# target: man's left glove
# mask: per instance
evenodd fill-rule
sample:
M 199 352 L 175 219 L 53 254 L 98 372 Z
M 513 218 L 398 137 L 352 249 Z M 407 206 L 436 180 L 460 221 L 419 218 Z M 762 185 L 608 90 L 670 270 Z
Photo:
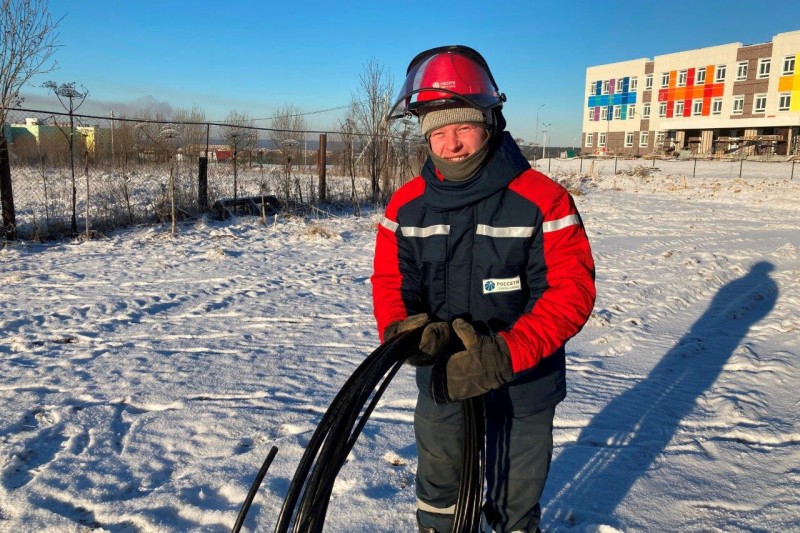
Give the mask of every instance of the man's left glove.
M 452 323 L 453 329 L 465 347 L 464 351 L 457 352 L 449 358 L 446 367 L 446 374 L 447 396 L 450 401 L 461 400 L 480 395 L 497 388 L 512 380 L 513 374 L 510 351 L 504 339 L 498 335 L 479 335 L 469 323 L 459 318 Z
M 384 330 L 384 337 L 386 341 L 403 332 L 423 327 L 419 345 L 417 349 L 408 354 L 406 362 L 413 366 L 427 366 L 435 363 L 445 351 L 450 341 L 451 336 L 449 324 L 441 321 L 431 322 L 430 317 L 426 312 L 408 317 L 404 320 L 392 323 Z

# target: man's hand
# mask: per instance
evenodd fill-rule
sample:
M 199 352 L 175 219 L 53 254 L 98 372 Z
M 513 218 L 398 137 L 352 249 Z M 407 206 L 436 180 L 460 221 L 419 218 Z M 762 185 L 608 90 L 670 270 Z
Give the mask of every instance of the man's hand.
M 451 327 L 445 322 L 431 322 L 429 314 L 423 313 L 408 317 L 402 321 L 392 323 L 384 330 L 384 338 L 386 342 L 400 333 L 425 326 L 420 339 L 419 348 L 408 355 L 405 361 L 413 366 L 425 366 L 433 364 L 445 351 L 450 341 L 451 335 Z
M 513 377 L 510 352 L 504 339 L 498 335 L 479 335 L 469 323 L 459 318 L 453 322 L 452 327 L 458 337 L 463 343 L 465 350 L 454 354 L 447 362 L 446 371 L 447 396 L 451 401 L 460 400 L 480 395 L 497 388 L 510 381 Z

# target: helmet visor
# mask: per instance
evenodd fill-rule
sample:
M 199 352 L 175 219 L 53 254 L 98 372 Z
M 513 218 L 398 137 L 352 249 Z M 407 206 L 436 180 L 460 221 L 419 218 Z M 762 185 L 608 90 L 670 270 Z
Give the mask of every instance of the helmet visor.
M 409 67 L 406 78 L 395 102 L 388 115 L 389 119 L 399 118 L 409 114 L 418 115 L 422 108 L 432 108 L 460 103 L 486 111 L 501 104 L 504 99 L 484 63 L 462 53 L 447 50 L 420 57 Z

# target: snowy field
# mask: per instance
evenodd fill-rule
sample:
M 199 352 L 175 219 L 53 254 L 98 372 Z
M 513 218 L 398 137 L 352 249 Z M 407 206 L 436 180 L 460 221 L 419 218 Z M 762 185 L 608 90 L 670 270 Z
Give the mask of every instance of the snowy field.
M 277 216 L 264 225 L 256 217 L 224 222 L 200 220 L 171 236 L 168 226 L 134 228 L 86 243 L 10 244 L 0 252 L 0 531 L 229 532 L 256 472 L 273 444 L 280 449 L 244 524 L 247 531 L 273 531 L 287 487 L 315 425 L 346 378 L 379 343 L 372 316 L 369 278 L 377 211 L 358 218 L 344 213 L 314 220 Z M 721 163 L 693 179 L 691 162 L 665 163 L 638 176 L 633 168 L 575 168 L 553 159 L 550 174 L 570 187 L 586 224 L 597 265 L 598 302 L 587 326 L 567 347 L 569 396 L 557 409 L 553 466 L 544 497 L 544 529 L 549 532 L 684 531 L 800 531 L 800 347 L 800 174 L 790 181 L 786 165 L 762 165 L 761 174 L 738 179 L 739 163 Z M 415 532 L 413 409 L 416 394 L 411 370 L 406 368 L 394 379 L 337 479 L 325 529 L 331 532 Z

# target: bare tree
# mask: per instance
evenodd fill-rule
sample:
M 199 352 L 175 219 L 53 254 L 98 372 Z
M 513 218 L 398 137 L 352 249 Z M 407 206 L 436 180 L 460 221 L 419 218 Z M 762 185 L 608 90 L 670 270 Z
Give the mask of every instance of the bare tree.
M 231 111 L 228 115 L 225 120 L 226 125 L 223 131 L 223 137 L 233 152 L 233 159 L 234 181 L 233 185 L 234 195 L 233 213 L 238 213 L 237 199 L 238 195 L 238 169 L 240 154 L 244 154 L 252 151 L 255 147 L 257 140 L 256 130 L 253 129 L 253 121 L 247 114 Z
M 356 216 L 360 216 L 360 205 L 356 185 L 355 154 L 354 155 L 356 138 L 355 123 L 349 112 L 344 120 L 341 121 L 339 127 L 339 133 L 341 141 L 343 145 L 342 164 L 344 172 L 350 177 L 351 185 L 351 200 L 353 204 Z
M 8 109 L 19 106 L 22 101 L 20 90 L 34 75 L 49 72 L 56 68 L 56 62 L 49 61 L 59 46 L 57 29 L 62 19 L 53 20 L 49 13 L 47 0 L 0 0 L 2 4 L 0 11 L 0 201 L 2 205 L 2 217 L 7 237 L 15 238 L 15 217 L 8 148 L 8 141 L 5 137 L 3 126 L 6 122 Z
M 424 137 L 420 136 L 415 121 L 405 118 L 396 122 L 396 127 L 393 132 L 394 134 L 392 146 L 394 147 L 394 156 L 395 174 L 401 179 L 400 184 L 413 177 L 418 173 L 424 159 L 425 150 Z M 393 191 L 383 191 L 385 195 Z
M 187 159 L 190 163 L 194 163 L 194 158 L 200 155 L 205 151 L 207 136 L 207 119 L 204 111 L 203 111 L 196 105 L 189 109 L 177 109 L 173 118 L 176 129 L 182 141 L 183 153 L 191 155 Z
M 357 130 L 367 137 L 367 145 L 364 152 L 371 181 L 372 202 L 377 203 L 381 197 L 380 184 L 381 169 L 385 168 L 386 162 L 385 152 L 391 128 L 386 118 L 394 91 L 393 81 L 382 65 L 372 58 L 365 66 L 360 78 L 359 92 L 351 99 L 351 108 Z
M 300 161 L 300 148 L 304 143 L 306 132 L 308 128 L 306 120 L 299 108 L 290 104 L 278 109 L 272 121 L 272 130 L 269 135 L 272 141 L 281 154 L 285 170 L 283 192 L 287 201 L 291 198 L 292 180 L 291 176 L 292 166 Z M 298 200 L 302 203 L 302 195 L 298 180 L 296 184 Z
M 63 83 L 60 85 L 53 81 L 47 81 L 42 86 L 51 90 L 57 97 L 63 108 L 68 111 L 69 117 L 69 131 L 64 133 L 64 127 L 58 127 L 67 138 L 69 149 L 69 160 L 71 172 L 72 188 L 72 206 L 71 229 L 73 232 L 77 232 L 76 207 L 77 193 L 74 163 L 74 142 L 77 135 L 80 139 L 80 134 L 76 133 L 74 122 L 74 112 L 82 105 L 89 94 L 85 87 L 80 90 L 76 89 L 75 82 Z

